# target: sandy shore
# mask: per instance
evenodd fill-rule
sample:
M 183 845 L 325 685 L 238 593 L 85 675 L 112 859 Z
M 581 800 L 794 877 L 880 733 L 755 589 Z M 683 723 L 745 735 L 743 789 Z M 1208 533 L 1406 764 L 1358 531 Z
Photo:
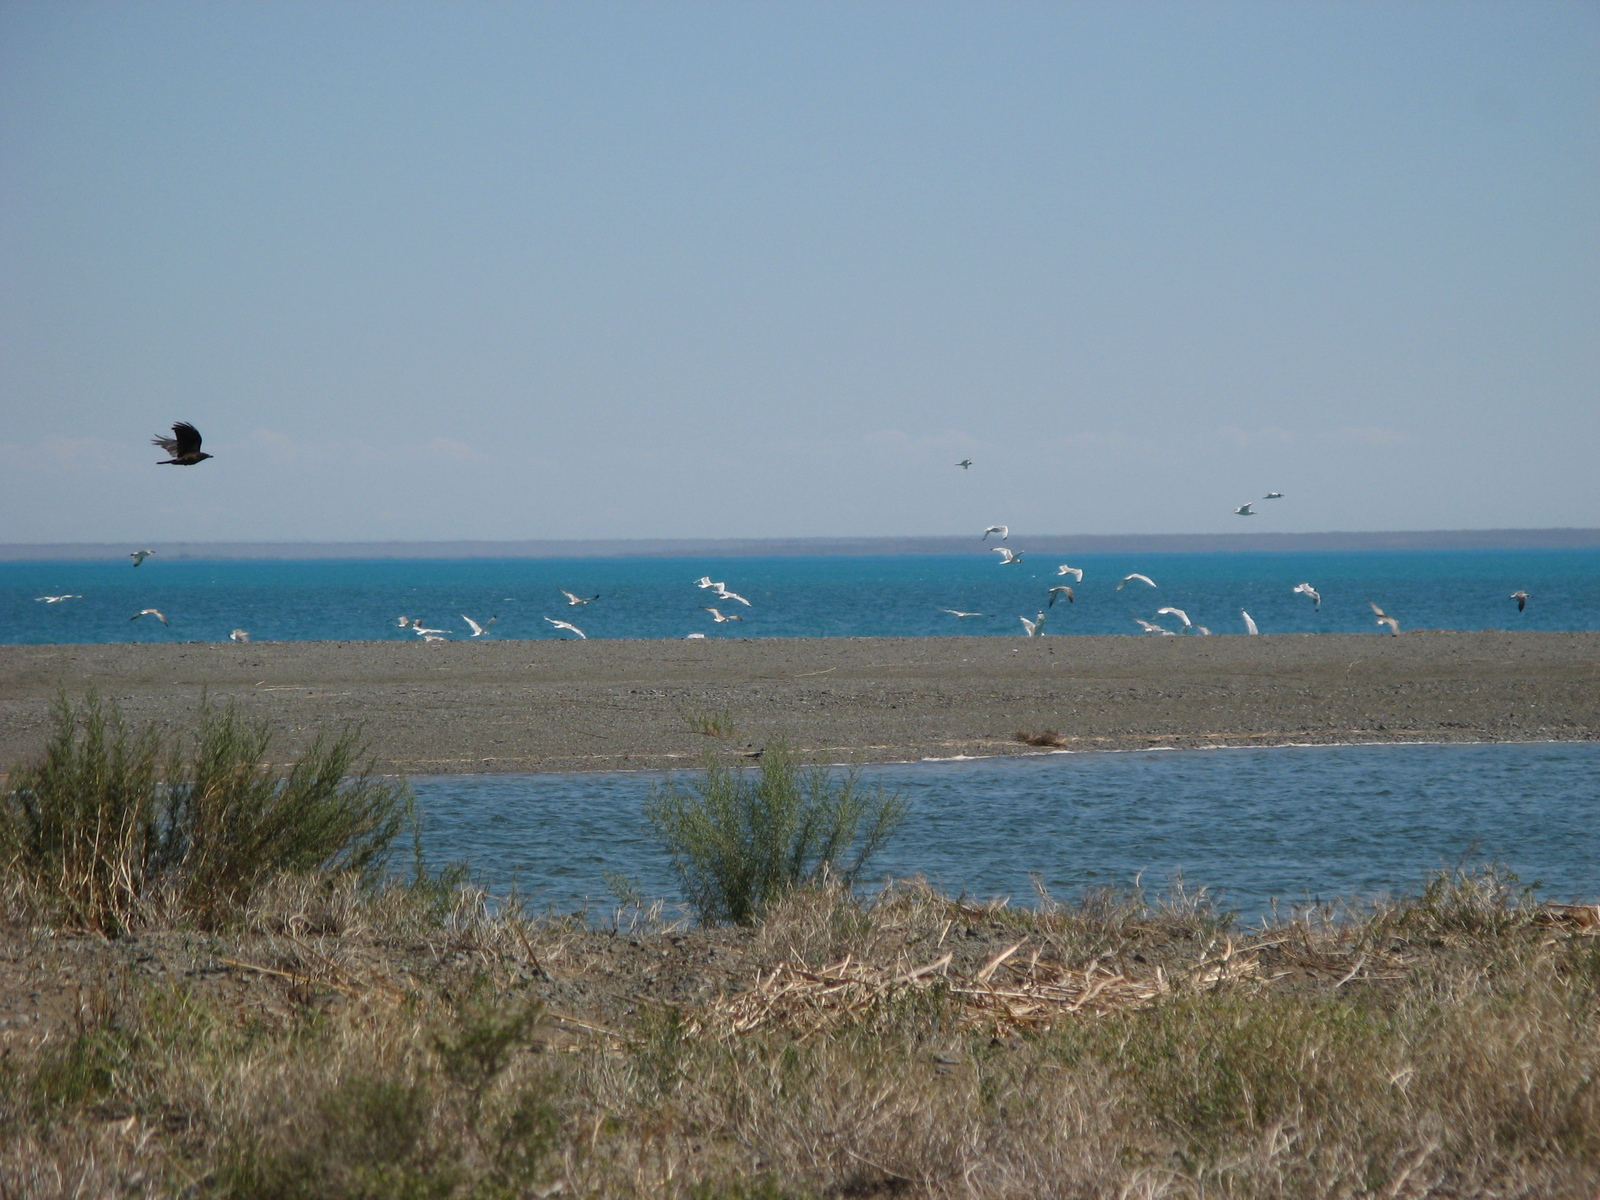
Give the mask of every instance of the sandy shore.
M 1016 731 L 1058 730 L 1072 750 L 1332 742 L 1590 740 L 1600 737 L 1600 634 L 1421 632 L 1402 636 L 1112 637 L 637 641 L 335 642 L 0 647 L 0 765 L 35 755 L 47 735 L 51 704 L 62 688 L 75 697 L 92 687 L 134 719 L 187 727 L 202 694 L 276 723 L 286 753 L 319 728 L 359 719 L 383 768 L 417 774 L 653 768 L 693 765 L 705 752 L 748 753 L 782 737 L 814 759 L 863 762 L 1035 752 L 1013 740 Z M 707 722 L 732 725 L 729 736 L 706 736 Z

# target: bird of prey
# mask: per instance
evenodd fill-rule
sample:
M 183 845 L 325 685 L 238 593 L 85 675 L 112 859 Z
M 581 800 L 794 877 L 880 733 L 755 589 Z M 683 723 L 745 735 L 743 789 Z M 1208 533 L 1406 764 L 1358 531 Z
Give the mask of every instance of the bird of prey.
M 1157 615 L 1166 614 L 1171 614 L 1178 617 L 1186 630 L 1192 626 L 1192 622 L 1184 611 L 1175 607 L 1168 606 L 1157 609 Z
M 1147 633 L 1171 636 L 1176 636 L 1172 631 L 1168 630 L 1157 624 L 1140 618 L 1133 618 L 1144 630 Z
M 1047 606 L 1052 608 L 1054 604 L 1063 594 L 1069 603 L 1075 603 L 1075 594 L 1072 587 L 1063 585 L 1048 588 L 1049 602 Z
M 145 558 L 154 554 L 154 550 L 145 549 L 129 553 L 129 557 L 134 559 L 133 565 L 136 567 L 140 566 Z
M 574 625 L 568 622 L 554 619 L 546 616 L 544 619 L 558 629 L 564 629 L 573 632 L 581 639 L 586 639 L 586 634 Z
M 1243 504 L 1232 512 L 1236 515 L 1245 516 L 1257 515 L 1253 509 L 1253 502 Z
M 1154 581 L 1147 576 L 1137 573 L 1126 575 L 1117 586 L 1116 590 L 1122 590 L 1127 583 L 1134 580 L 1138 580 L 1147 584 L 1153 588 L 1157 587 Z
M 742 622 L 744 618 L 738 614 L 730 614 L 724 615 L 716 607 L 703 606 L 699 606 L 705 611 L 709 612 L 716 623 L 724 623 L 732 621 L 737 621 Z
M 1397 619 L 1387 614 L 1374 602 L 1369 601 L 1369 605 L 1376 616 L 1375 624 L 1388 625 L 1393 636 L 1397 636 L 1400 631 L 1400 624 Z
M 248 631 L 241 628 L 233 630 L 230 634 L 230 640 L 235 642 L 248 643 L 250 639 L 250 635 Z
M 1248 635 L 1257 635 L 1259 631 L 1254 621 L 1246 610 L 1240 610 Z
M 980 617 L 985 617 L 990 614 L 975 612 L 969 612 L 957 610 L 941 609 L 939 611 L 953 615 L 959 618 Z
M 470 636 L 475 637 L 481 637 L 498 619 L 497 615 L 491 617 L 488 622 L 481 625 L 469 617 L 461 613 L 462 618 L 468 625 L 472 631 Z
M 154 608 L 148 608 L 140 611 L 129 618 L 131 622 L 147 615 L 154 616 L 165 626 L 168 622 L 164 615 L 158 610 Z
M 1041 636 L 1046 614 L 1041 609 L 1037 614 L 1035 619 L 1030 621 L 1027 617 L 1018 617 L 1024 626 L 1028 637 Z
M 1262 499 L 1271 500 L 1283 498 L 1284 494 L 1280 492 L 1273 491 L 1266 494 Z
M 152 439 L 152 443 L 170 455 L 169 459 L 160 461 L 157 465 L 178 465 L 191 466 L 214 456 L 201 452 L 202 436 L 193 425 L 186 422 L 179 422 L 172 426 L 173 436 L 169 438 L 158 436 Z
M 1072 567 L 1066 564 L 1060 564 L 1057 569 L 1058 576 L 1065 576 L 1070 575 L 1074 577 L 1075 582 L 1081 583 L 1083 578 L 1083 573 L 1082 569 Z
M 962 469 L 969 469 L 974 464 L 970 458 L 966 458 L 954 465 Z
M 986 529 L 981 540 L 985 540 L 989 534 L 996 533 L 1000 534 L 1003 541 L 1007 540 L 1009 535 L 1009 528 L 1005 525 L 993 525 Z
M 1292 594 L 1303 594 L 1310 598 L 1314 601 L 1316 611 L 1320 611 L 1320 593 L 1307 582 L 1302 582 L 1292 589 Z
M 580 597 L 564 589 L 558 589 L 567 599 L 568 606 L 581 606 L 599 598 L 598 594 L 588 597 Z
M 1511 594 L 1509 598 L 1516 600 L 1519 612 L 1524 611 L 1530 595 L 1521 589 Z
M 64 595 L 48 595 L 37 597 L 34 600 L 44 602 L 48 604 L 55 604 L 69 599 L 78 598 L 82 598 L 82 595 L 70 594 Z
M 1007 548 L 997 547 L 992 550 L 1003 556 L 997 565 L 1013 565 L 1022 561 L 1024 552 L 1018 552 L 1014 553 Z

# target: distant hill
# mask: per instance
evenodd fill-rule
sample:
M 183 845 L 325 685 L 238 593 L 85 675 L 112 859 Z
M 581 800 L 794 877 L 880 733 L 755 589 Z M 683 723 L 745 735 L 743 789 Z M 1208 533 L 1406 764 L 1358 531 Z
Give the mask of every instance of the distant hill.
M 165 559 L 376 559 L 831 556 L 842 555 L 940 555 L 987 551 L 977 536 L 907 537 L 842 538 L 545 540 L 428 542 L 141 543 Z M 1078 535 L 1033 535 L 1016 538 L 1012 544 L 1038 554 L 1257 552 L 1600 548 L 1600 528 L 1373 532 Z M 53 544 L 0 544 L 0 561 L 79 561 L 126 558 L 133 543 L 61 543 Z

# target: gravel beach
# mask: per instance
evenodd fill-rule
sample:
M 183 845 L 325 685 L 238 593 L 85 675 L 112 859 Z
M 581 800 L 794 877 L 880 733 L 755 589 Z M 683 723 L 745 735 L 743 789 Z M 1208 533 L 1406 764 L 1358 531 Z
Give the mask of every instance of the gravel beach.
M 869 762 L 1039 752 L 1015 739 L 1018 732 L 1058 731 L 1064 748 L 1086 750 L 1346 742 L 1590 740 L 1600 736 L 1600 633 L 1503 633 L 1491 631 L 1356 635 L 857 639 L 490 641 L 475 643 L 341 642 L 0 646 L 0 765 L 32 757 L 46 741 L 54 698 L 94 690 L 135 721 L 189 727 L 202 694 L 274 723 L 285 757 L 317 730 L 359 720 L 382 769 L 413 774 L 644 769 L 694 765 L 705 753 L 750 754 L 780 737 L 816 761 Z

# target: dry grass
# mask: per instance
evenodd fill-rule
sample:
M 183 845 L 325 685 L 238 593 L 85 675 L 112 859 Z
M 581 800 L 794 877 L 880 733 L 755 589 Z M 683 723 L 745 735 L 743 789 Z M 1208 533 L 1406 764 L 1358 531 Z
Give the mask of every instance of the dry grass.
M 1537 906 L 1495 873 L 1439 877 L 1416 897 L 1354 912 L 1296 912 L 1258 930 L 1240 931 L 1194 896 L 1107 895 L 1025 908 L 957 902 L 911 881 L 865 903 L 836 888 L 795 892 L 755 930 L 641 927 L 631 936 L 491 910 L 473 889 L 386 889 L 288 877 L 258 891 L 237 927 L 223 932 L 148 931 L 141 941 L 69 943 L 39 928 L 14 928 L 6 1005 L 47 974 L 71 975 L 74 953 L 93 968 L 54 1022 L 7 1024 L 0 1091 L 0 1196 L 685 1196 L 1593 1197 L 1600 1174 L 1600 912 L 1585 906 Z M 704 999 L 663 999 L 669 981 L 720 980 Z

